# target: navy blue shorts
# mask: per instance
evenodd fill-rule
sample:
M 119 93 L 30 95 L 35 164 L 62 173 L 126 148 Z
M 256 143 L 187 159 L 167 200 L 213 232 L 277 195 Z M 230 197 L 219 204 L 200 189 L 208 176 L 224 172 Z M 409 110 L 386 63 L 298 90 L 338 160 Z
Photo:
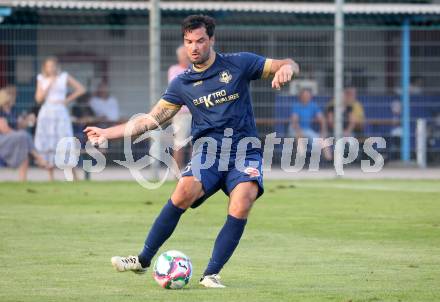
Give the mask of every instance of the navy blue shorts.
M 239 183 L 253 181 L 258 185 L 258 193 L 257 198 L 264 194 L 262 167 L 262 157 L 260 152 L 249 152 L 246 156 L 241 158 L 241 164 L 236 165 L 236 156 L 231 156 L 228 162 L 224 160 L 220 160 L 219 154 L 215 155 L 208 155 L 205 151 L 194 155 L 190 162 L 182 172 L 182 177 L 193 176 L 198 180 L 201 181 L 202 187 L 205 193 L 201 198 L 195 201 L 191 207 L 195 208 L 199 206 L 208 198 L 220 189 L 228 196 L 231 192 Z M 206 168 L 199 167 L 208 161 L 214 162 L 211 166 Z

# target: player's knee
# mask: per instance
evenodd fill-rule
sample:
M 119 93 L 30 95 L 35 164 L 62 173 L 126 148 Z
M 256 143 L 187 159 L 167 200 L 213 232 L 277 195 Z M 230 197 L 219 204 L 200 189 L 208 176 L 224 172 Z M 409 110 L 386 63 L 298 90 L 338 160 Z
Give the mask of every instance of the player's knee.
M 248 207 L 250 208 L 230 208 L 228 214 L 236 218 L 241 219 L 245 219 L 249 216 L 250 210 L 252 208 Z
M 180 208 L 185 209 L 189 208 L 194 202 L 197 198 L 198 197 L 197 192 L 194 192 L 191 187 L 185 186 L 186 187 L 181 187 L 179 188 L 173 193 L 171 198 L 174 205 Z
M 173 204 L 181 208 L 186 209 L 190 207 L 193 203 L 204 195 L 204 192 L 201 183 L 197 181 L 192 177 L 182 177 L 179 181 L 177 186 L 171 197 Z
M 255 198 L 251 198 L 251 195 L 250 198 L 244 198 L 238 201 L 238 200 L 234 202 L 231 202 L 229 208 L 229 215 L 230 215 L 236 218 L 243 219 L 247 218 L 251 210 L 252 206 L 255 201 Z

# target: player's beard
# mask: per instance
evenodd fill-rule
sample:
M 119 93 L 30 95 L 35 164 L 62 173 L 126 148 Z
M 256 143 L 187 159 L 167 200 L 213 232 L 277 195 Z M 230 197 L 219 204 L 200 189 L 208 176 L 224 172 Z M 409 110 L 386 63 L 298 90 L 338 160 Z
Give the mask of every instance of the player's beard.
M 201 54 L 200 53 L 200 58 L 196 60 L 191 60 L 191 63 L 195 65 L 200 65 L 206 63 L 209 59 L 210 51 L 205 52 L 207 53 Z

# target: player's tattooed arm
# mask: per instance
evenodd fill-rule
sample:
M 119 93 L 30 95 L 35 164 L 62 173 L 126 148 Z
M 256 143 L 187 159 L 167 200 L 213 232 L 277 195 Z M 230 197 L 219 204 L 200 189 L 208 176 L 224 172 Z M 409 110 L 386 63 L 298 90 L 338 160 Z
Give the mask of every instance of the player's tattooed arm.
M 180 106 L 169 103 L 161 99 L 153 108 L 148 114 L 141 116 L 134 121 L 134 127 L 133 132 L 129 135 L 137 135 L 142 134 L 150 130 L 154 130 L 160 125 L 166 122 L 170 119 L 180 110 Z
M 294 78 L 299 75 L 300 69 L 299 71 L 299 66 L 294 60 L 287 58 L 289 59 L 278 60 L 272 59 L 270 66 L 269 76 L 273 76 L 272 84 L 272 88 L 276 89 L 280 89 L 283 85 L 290 81 Z
M 180 106 L 169 103 L 161 99 L 152 109 L 149 113 L 140 115 L 126 123 L 120 124 L 109 128 L 87 127 L 84 131 L 88 137 L 89 140 L 95 145 L 99 145 L 107 140 L 121 138 L 125 136 L 134 136 L 142 134 L 149 130 L 153 130 L 170 119 L 180 110 Z

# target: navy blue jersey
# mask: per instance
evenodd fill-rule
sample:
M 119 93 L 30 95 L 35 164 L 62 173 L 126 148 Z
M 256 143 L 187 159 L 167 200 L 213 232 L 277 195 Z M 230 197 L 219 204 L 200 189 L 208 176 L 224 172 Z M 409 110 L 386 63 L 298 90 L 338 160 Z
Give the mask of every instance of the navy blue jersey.
M 224 129 L 233 128 L 232 145 L 232 150 L 236 149 L 237 143 L 244 137 L 257 137 L 257 133 L 251 101 L 249 86 L 251 80 L 268 77 L 270 73 L 271 60 L 252 53 L 240 52 L 242 53 L 224 54 L 217 53 L 212 63 L 202 70 L 193 66 L 182 74 L 176 77 L 169 85 L 161 100 L 165 106 L 178 106 L 187 105 L 192 115 L 192 129 L 191 133 L 194 141 L 201 137 L 211 137 L 217 140 L 217 145 L 219 150 L 224 133 Z

